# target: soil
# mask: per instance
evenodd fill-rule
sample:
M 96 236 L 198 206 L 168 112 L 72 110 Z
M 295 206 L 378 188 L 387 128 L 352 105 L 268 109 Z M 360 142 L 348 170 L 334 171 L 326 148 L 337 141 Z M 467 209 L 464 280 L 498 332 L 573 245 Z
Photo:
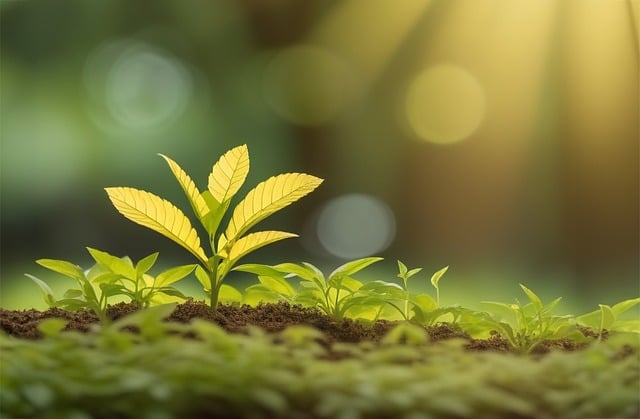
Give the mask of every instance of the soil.
M 291 325 L 309 325 L 321 331 L 324 337 L 322 343 L 329 347 L 335 342 L 347 342 L 356 343 L 366 341 L 379 342 L 386 333 L 400 322 L 380 320 L 368 325 L 351 319 L 337 321 L 317 310 L 287 303 L 261 304 L 255 307 L 245 305 L 241 306 L 221 305 L 213 312 L 204 302 L 188 301 L 177 306 L 166 321 L 187 323 L 196 318 L 212 322 L 220 326 L 230 333 L 246 333 L 248 326 L 258 326 L 270 333 L 279 332 Z M 51 308 L 45 311 L 31 310 L 8 310 L 0 308 L 0 328 L 10 336 L 27 339 L 40 339 L 42 335 L 38 328 L 40 321 L 49 318 L 61 318 L 68 321 L 65 330 L 87 332 L 91 326 L 99 322 L 98 318 L 91 310 L 69 311 L 58 308 Z M 455 338 L 467 340 L 465 348 L 471 351 L 493 351 L 506 352 L 511 351 L 508 342 L 497 334 L 485 340 L 474 339 L 451 324 L 441 323 L 425 328 L 432 342 Z M 569 351 L 581 349 L 585 344 L 578 344 L 568 339 L 541 342 L 536 348 L 535 353 L 542 354 L 554 349 Z M 133 304 L 120 303 L 108 307 L 107 316 L 113 321 L 137 311 L 138 307 Z M 584 330 L 585 336 L 590 331 Z

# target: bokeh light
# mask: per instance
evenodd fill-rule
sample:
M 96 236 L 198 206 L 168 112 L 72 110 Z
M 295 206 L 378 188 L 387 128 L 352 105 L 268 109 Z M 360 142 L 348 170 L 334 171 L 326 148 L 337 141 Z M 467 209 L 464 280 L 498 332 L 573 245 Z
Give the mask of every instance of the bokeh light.
M 289 122 L 304 125 L 319 125 L 330 121 L 337 117 L 348 105 L 354 94 L 354 77 L 347 64 L 329 50 L 315 46 L 310 45 L 297 45 L 283 50 L 277 53 L 267 66 L 264 76 L 264 91 L 265 99 L 274 112 Z
M 190 100 L 193 92 L 193 82 L 190 72 L 180 60 L 163 50 L 145 43 L 131 40 L 110 42 L 98 47 L 90 56 L 87 61 L 84 74 L 86 90 L 99 108 L 106 108 L 109 117 L 117 127 L 128 129 L 153 129 L 173 121 L 182 114 Z M 103 113 L 97 112 L 94 117 L 104 117 Z M 106 121 L 97 121 L 101 126 Z
M 406 113 L 410 127 L 420 139 L 435 143 L 445 144 L 457 142 L 470 136 L 482 122 L 486 108 L 484 91 L 480 83 L 469 71 L 454 65 L 445 64 L 428 68 L 419 74 L 411 83 L 406 98 Z
M 325 250 L 331 254 L 340 258 L 347 259 L 359 258 L 372 255 L 384 251 L 392 242 L 395 235 L 395 218 L 387 204 L 375 197 L 363 194 L 348 194 L 330 200 L 321 210 L 317 222 L 317 234 L 319 241 Z

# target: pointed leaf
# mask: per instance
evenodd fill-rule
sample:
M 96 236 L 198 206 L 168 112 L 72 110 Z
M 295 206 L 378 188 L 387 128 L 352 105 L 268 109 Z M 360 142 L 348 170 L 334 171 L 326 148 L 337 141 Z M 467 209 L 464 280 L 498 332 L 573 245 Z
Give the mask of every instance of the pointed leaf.
M 438 284 L 442 277 L 447 271 L 449 267 L 450 266 L 446 266 L 438 271 L 432 275 L 431 280 L 432 285 L 437 289 L 438 289 Z
M 613 323 L 615 322 L 616 318 L 615 314 L 610 306 L 606 305 L 599 304 L 601 315 L 601 329 L 606 329 L 610 328 Z
M 635 306 L 635 305 L 640 304 L 640 296 L 639 298 L 629 299 L 616 304 L 611 307 L 612 311 L 614 312 L 617 317 Z
M 66 261 L 61 260 L 47 259 L 40 259 L 35 262 L 46 268 L 71 278 L 75 279 L 82 282 L 85 278 L 83 270 L 78 266 Z
M 294 263 L 281 263 L 272 267 L 283 273 L 297 276 L 303 279 L 310 281 L 320 281 L 324 283 L 325 281 L 323 273 L 316 267 L 309 263 L 296 264 Z
M 263 231 L 261 232 L 251 233 L 237 240 L 230 249 L 228 259 L 234 263 L 247 254 L 269 244 L 288 238 L 297 237 L 297 234 L 279 231 Z
M 137 263 L 135 267 L 136 271 L 136 277 L 140 277 L 151 269 L 151 268 L 155 263 L 160 253 L 156 252 L 149 255 L 142 259 Z
M 167 163 L 174 176 L 177 180 L 183 190 L 199 220 L 203 221 L 208 213 L 209 212 L 209 208 L 200 193 L 200 192 L 194 182 L 182 168 L 174 161 L 170 158 L 162 154 L 159 154 Z
M 407 266 L 402 262 L 399 260 L 397 260 L 398 270 L 399 272 L 397 276 L 401 278 L 405 275 L 407 274 L 408 270 Z
M 198 265 L 195 270 L 195 275 L 198 280 L 201 284 L 206 292 L 210 291 L 212 287 L 211 279 L 210 279 L 209 275 L 202 266 Z
M 154 287 L 165 287 L 170 285 L 182 279 L 191 273 L 198 265 L 191 264 L 171 268 L 161 273 L 155 278 Z
M 242 294 L 238 290 L 233 287 L 226 284 L 222 284 L 220 288 L 219 295 L 219 301 L 229 304 L 230 303 L 238 303 L 242 302 Z
M 270 266 L 261 264 L 245 264 L 234 267 L 232 270 L 250 273 L 257 275 L 280 277 L 284 278 L 285 273 Z
M 49 286 L 45 282 L 34 276 L 29 274 L 24 274 L 29 278 L 37 284 L 42 291 L 44 295 L 45 302 L 52 308 L 55 304 L 55 299 L 53 295 L 53 292 Z
M 296 291 L 285 279 L 281 277 L 267 276 L 258 276 L 259 282 L 269 290 L 279 295 L 288 297 L 292 298 L 296 295 Z
M 238 191 L 244 182 L 249 171 L 250 166 L 248 149 L 246 145 L 242 145 L 232 149 L 223 155 L 213 167 L 208 180 L 208 188 L 212 195 L 220 204 L 230 200 Z
M 201 261 L 206 264 L 207 258 L 200 244 L 200 240 L 195 230 L 186 216 L 170 202 L 148 192 L 126 187 L 113 187 L 105 189 L 111 201 L 118 211 L 129 220 L 153 230 L 172 240 L 189 251 Z
M 519 284 L 520 286 L 536 309 L 536 312 L 540 312 L 543 306 L 542 302 L 538 296 L 532 291 L 528 288 L 522 284 Z
M 348 262 L 342 265 L 336 269 L 330 274 L 329 278 L 333 278 L 339 276 L 349 276 L 354 274 L 370 265 L 384 259 L 380 257 L 368 257 Z
M 272 177 L 261 183 L 251 190 L 243 200 L 235 207 L 225 233 L 228 240 L 235 240 L 255 224 L 310 193 L 322 183 L 322 179 L 310 175 L 299 173 L 289 173 Z
M 87 247 L 87 249 L 95 261 L 111 271 L 112 272 L 135 281 L 136 277 L 136 271 L 131 263 L 103 251 Z

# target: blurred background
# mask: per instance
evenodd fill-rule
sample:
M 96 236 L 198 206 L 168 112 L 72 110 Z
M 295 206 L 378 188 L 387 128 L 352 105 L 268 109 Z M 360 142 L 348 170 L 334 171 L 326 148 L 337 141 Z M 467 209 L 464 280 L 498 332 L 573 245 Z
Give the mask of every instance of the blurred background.
M 441 286 L 444 303 L 477 304 L 479 300 L 523 298 L 517 283 L 524 283 L 546 299 L 564 295 L 564 311 L 589 310 L 639 295 L 639 1 L 545 0 L 518 2 L 507 0 L 325 0 L 41 1 L 0 1 L 1 37 L 1 307 L 12 308 L 45 307 L 39 289 L 22 274 L 27 272 L 48 280 L 59 293 L 73 284 L 33 263 L 37 258 L 59 258 L 90 267 L 85 245 L 136 259 L 160 250 L 160 265 L 192 263 L 190 254 L 168 240 L 121 217 L 109 203 L 103 187 L 130 186 L 153 192 L 188 210 L 188 204 L 158 152 L 173 157 L 203 189 L 213 163 L 225 150 L 247 143 L 253 165 L 243 193 L 270 175 L 293 171 L 306 172 L 326 179 L 317 191 L 265 222 L 264 226 L 300 233 L 301 237 L 272 245 L 243 260 L 247 262 L 309 261 L 328 271 L 349 259 L 379 254 L 387 259 L 368 270 L 371 278 L 393 280 L 397 259 L 425 269 L 411 286 L 426 289 L 432 271 L 451 265 Z M 183 285 L 198 290 L 193 278 Z

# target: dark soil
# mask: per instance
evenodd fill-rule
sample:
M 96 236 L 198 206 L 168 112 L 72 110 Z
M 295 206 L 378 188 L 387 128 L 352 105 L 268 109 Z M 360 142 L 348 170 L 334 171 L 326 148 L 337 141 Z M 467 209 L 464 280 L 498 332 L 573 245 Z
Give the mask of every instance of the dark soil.
M 281 331 L 291 325 L 309 325 L 321 331 L 324 336 L 323 343 L 329 346 L 335 342 L 347 342 L 356 343 L 366 341 L 379 342 L 382 337 L 400 322 L 380 320 L 368 325 L 351 319 L 337 321 L 317 310 L 287 303 L 261 304 L 257 307 L 220 305 L 216 311 L 211 311 L 210 307 L 203 302 L 189 301 L 178 305 L 166 321 L 185 323 L 197 318 L 213 322 L 231 333 L 246 333 L 248 326 L 257 326 L 271 333 Z M 68 321 L 64 330 L 87 332 L 92 325 L 99 322 L 98 318 L 91 310 L 69 311 L 57 308 L 40 311 L 34 309 L 18 311 L 0 308 L 0 328 L 10 336 L 27 339 L 40 339 L 42 335 L 38 328 L 40 321 L 49 318 L 60 318 Z M 483 351 L 488 350 L 506 352 L 510 350 L 508 342 L 497 334 L 486 340 L 472 339 L 469 335 L 450 324 L 442 323 L 425 328 L 432 342 L 455 338 L 460 338 L 469 341 L 465 346 L 466 350 Z M 572 351 L 583 347 L 567 339 L 544 342 L 536 348 L 536 353 L 545 353 L 553 349 Z M 107 308 L 107 314 L 113 321 L 139 310 L 136 305 L 120 303 Z

